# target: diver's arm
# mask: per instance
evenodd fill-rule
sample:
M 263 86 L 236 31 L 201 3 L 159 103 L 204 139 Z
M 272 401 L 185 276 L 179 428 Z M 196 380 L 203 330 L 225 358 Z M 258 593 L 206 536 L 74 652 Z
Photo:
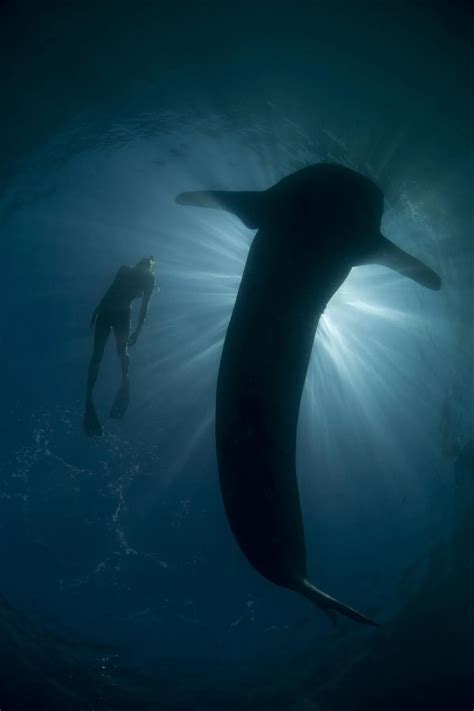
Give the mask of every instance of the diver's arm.
M 154 285 L 154 279 L 146 289 L 144 293 L 140 311 L 138 324 L 134 332 L 131 336 L 128 343 L 130 346 L 135 344 L 140 333 L 147 314 L 148 306 L 152 293 Z

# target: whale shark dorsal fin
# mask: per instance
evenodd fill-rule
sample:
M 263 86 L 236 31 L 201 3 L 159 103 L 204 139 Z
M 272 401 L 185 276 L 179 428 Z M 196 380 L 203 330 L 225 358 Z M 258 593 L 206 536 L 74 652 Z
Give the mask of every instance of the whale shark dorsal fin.
M 381 266 L 385 266 L 415 281 L 425 287 L 434 290 L 439 290 L 441 287 L 441 279 L 438 274 L 422 262 L 406 252 L 394 244 L 382 235 L 380 235 L 377 241 L 377 246 L 368 258 L 364 260 L 363 264 L 376 264 Z
M 258 191 L 198 191 L 194 192 L 185 192 L 177 196 L 176 202 L 180 204 L 201 207 L 220 209 L 231 213 L 235 215 L 250 229 L 257 229 L 261 226 L 263 218 L 263 212 L 264 192 Z

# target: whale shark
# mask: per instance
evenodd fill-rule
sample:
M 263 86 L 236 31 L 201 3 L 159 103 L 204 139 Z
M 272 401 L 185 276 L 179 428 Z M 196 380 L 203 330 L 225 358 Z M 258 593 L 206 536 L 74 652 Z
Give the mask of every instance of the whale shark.
M 242 552 L 253 567 L 272 583 L 301 594 L 319 608 L 334 622 L 338 613 L 363 624 L 378 625 L 373 619 L 318 589 L 308 580 L 304 531 L 295 465 L 297 428 L 300 403 L 318 322 L 329 300 L 345 280 L 353 267 L 371 263 L 386 266 L 433 290 L 441 288 L 441 278 L 429 267 L 388 240 L 381 232 L 384 198 L 382 190 L 369 178 L 344 166 L 320 163 L 298 170 L 265 191 L 200 191 L 181 193 L 175 200 L 182 205 L 221 209 L 234 214 L 249 228 L 258 230 L 251 245 L 223 346 L 217 382 L 215 429 L 218 470 L 223 502 L 230 526 Z

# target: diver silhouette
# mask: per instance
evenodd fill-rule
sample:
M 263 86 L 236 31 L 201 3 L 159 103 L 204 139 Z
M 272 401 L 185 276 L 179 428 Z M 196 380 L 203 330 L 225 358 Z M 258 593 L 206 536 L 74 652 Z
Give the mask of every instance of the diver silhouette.
M 129 358 L 127 347 L 135 344 L 143 326 L 154 285 L 154 271 L 155 261 L 153 257 L 142 258 L 134 267 L 121 266 L 111 286 L 93 313 L 90 324 L 94 329 L 94 338 L 93 351 L 88 370 L 85 413 L 84 418 L 84 430 L 87 436 L 102 435 L 102 428 L 96 412 L 92 396 L 106 344 L 111 330 L 113 330 L 122 373 L 121 385 L 110 412 L 110 418 L 123 418 L 129 403 L 129 382 L 128 378 Z M 131 306 L 132 300 L 143 297 L 137 327 L 130 337 Z

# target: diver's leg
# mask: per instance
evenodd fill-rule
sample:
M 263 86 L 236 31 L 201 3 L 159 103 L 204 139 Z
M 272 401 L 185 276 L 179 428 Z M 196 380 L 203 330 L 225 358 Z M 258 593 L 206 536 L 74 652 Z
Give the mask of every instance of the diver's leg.
M 93 389 L 97 379 L 99 369 L 103 356 L 106 343 L 110 334 L 110 326 L 101 319 L 99 315 L 95 325 L 94 336 L 93 353 L 89 364 L 88 373 L 86 398 L 91 400 Z
M 88 371 L 86 395 L 86 405 L 84 419 L 84 428 L 87 435 L 89 436 L 102 434 L 102 428 L 98 419 L 92 397 L 93 390 L 96 382 L 106 343 L 110 333 L 110 325 L 103 321 L 99 315 L 95 326 L 93 352 L 89 365 Z
M 123 333 L 118 334 L 115 330 L 116 345 L 117 349 L 117 354 L 120 362 L 122 377 L 122 387 L 128 384 L 129 359 L 128 350 L 127 346 L 130 334 L 128 330 L 125 334 Z
M 130 337 L 130 318 L 128 314 L 127 318 L 124 316 L 123 322 L 113 327 L 116 342 L 117 354 L 120 362 L 122 377 L 121 385 L 109 415 L 113 418 L 119 418 L 123 417 L 128 407 L 129 401 L 129 382 L 128 378 L 129 364 L 129 358 L 127 345 Z

